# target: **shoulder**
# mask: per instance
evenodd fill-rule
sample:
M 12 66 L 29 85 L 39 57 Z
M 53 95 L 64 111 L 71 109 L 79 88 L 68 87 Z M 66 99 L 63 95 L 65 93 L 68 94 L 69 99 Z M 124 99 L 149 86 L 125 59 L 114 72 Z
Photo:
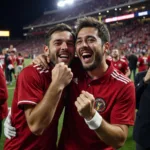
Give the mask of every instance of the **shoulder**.
M 124 63 L 126 63 L 126 61 L 125 60 L 121 58 L 120 61 Z
M 119 71 L 114 69 L 112 73 L 111 72 L 111 76 L 114 80 L 119 86 L 124 85 L 131 84 L 132 82 L 129 78 L 125 76 L 120 72 Z
M 33 79 L 38 78 L 40 79 L 43 75 L 44 76 L 49 73 L 49 70 L 48 69 L 44 69 L 40 67 L 37 65 L 30 65 L 26 67 L 25 67 L 20 74 L 19 77 L 22 76 L 20 77 L 28 78 L 28 81 L 31 77 L 31 79 L 35 78 Z

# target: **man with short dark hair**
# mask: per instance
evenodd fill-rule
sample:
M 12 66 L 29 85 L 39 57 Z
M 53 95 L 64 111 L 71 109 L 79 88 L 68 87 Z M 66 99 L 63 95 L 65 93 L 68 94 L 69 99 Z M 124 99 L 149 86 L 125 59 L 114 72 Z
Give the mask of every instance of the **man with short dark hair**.
M 69 95 L 66 105 L 63 128 L 59 143 L 59 150 L 110 150 L 117 149 L 123 146 L 128 134 L 128 127 L 134 124 L 135 106 L 135 91 L 133 82 L 129 79 L 123 75 L 118 72 L 113 66 L 110 61 L 107 61 L 105 57 L 105 52 L 109 50 L 109 46 L 110 38 L 109 32 L 106 26 L 102 23 L 95 19 L 91 17 L 86 17 L 80 19 L 77 27 L 76 52 L 82 64 L 82 68 L 77 68 L 74 75 L 73 80 L 70 85 L 68 93 Z
M 130 70 L 128 65 L 126 61 L 125 60 L 120 58 L 119 50 L 116 48 L 115 47 L 112 51 L 112 62 L 115 68 L 122 72 L 126 77 L 129 77 L 130 73 Z
M 44 47 L 44 51 L 46 56 L 50 56 L 51 62 L 49 65 L 49 69 L 43 69 L 36 65 L 31 65 L 25 68 L 20 74 L 17 80 L 16 86 L 13 99 L 11 111 L 11 120 L 12 124 L 17 130 L 16 136 L 11 139 L 6 139 L 4 147 L 4 150 L 26 150 L 24 149 L 33 150 L 56 150 L 57 132 L 58 120 L 64 106 L 64 101 L 65 95 L 64 88 L 69 84 L 71 80 L 73 75 L 70 68 L 68 68 L 74 56 L 75 49 L 74 48 L 74 35 L 71 29 L 68 25 L 63 24 L 59 24 L 52 28 L 48 34 L 48 45 Z
M 113 66 L 110 61 L 106 61 L 105 53 L 109 48 L 110 37 L 109 32 L 106 26 L 102 23 L 95 19 L 91 17 L 87 17 L 79 20 L 77 29 L 76 42 L 76 52 L 81 62 L 81 63 L 76 60 L 72 64 L 73 79 L 68 88 L 67 94 L 68 96 L 68 101 L 65 102 L 65 112 L 63 128 L 58 147 L 58 149 L 63 150 L 112 150 L 123 146 L 128 134 L 128 126 L 134 124 L 135 98 L 135 91 L 134 86 L 130 79 L 119 73 Z M 45 59 L 40 62 L 46 64 Z

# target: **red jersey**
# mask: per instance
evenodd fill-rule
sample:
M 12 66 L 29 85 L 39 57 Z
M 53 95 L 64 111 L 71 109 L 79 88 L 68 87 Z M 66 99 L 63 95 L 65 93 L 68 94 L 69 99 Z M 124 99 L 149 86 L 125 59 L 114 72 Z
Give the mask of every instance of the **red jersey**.
M 5 64 L 4 59 L 5 59 L 5 55 L 0 55 L 0 63 L 2 67 L 3 70 L 5 68 Z
M 39 136 L 34 135 L 30 130 L 27 124 L 24 111 L 22 106 L 25 105 L 37 105 L 43 98 L 51 82 L 51 73 L 52 67 L 48 70 L 43 70 L 35 65 L 36 66 L 29 66 L 24 69 L 23 70 L 20 74 L 17 80 L 16 88 L 14 94 L 14 96 L 12 104 L 12 113 L 11 118 L 12 126 L 14 126 L 15 127 L 17 132 L 17 136 L 12 138 L 11 140 L 7 139 L 6 139 L 4 147 L 4 150 L 56 150 L 57 132 L 58 120 L 62 111 L 64 105 L 62 100 L 61 99 L 59 103 L 56 112 L 52 121 L 47 129 Z
M 94 131 L 89 129 L 83 118 L 78 114 L 77 109 L 74 104 L 80 94 L 82 90 L 87 91 L 92 94 L 95 98 L 95 108 L 106 121 L 112 124 L 121 124 L 132 125 L 134 124 L 135 108 L 135 90 L 133 82 L 129 79 L 115 70 L 113 66 L 108 62 L 109 67 L 104 76 L 100 78 L 95 80 L 91 80 L 91 79 L 84 70 L 77 70 L 72 82 L 71 82 L 69 90 L 69 99 L 66 105 L 63 128 L 59 143 L 59 150 L 115 150 L 110 146 L 106 145 L 103 141 L 101 141 Z
M 144 58 L 146 57 L 139 57 L 138 60 L 138 65 L 139 63 L 138 67 L 138 71 L 141 72 L 147 70 L 147 59 Z
M 14 65 L 12 66 L 15 67 L 16 57 L 17 56 L 9 56 L 8 60 L 9 59 L 10 60 L 10 64 Z
M 127 62 L 128 65 L 128 58 L 127 60 L 126 56 L 121 56 L 121 59 L 125 60 L 125 62 Z
M 150 65 L 150 55 L 148 55 L 147 60 L 147 64 Z
M 126 73 L 129 68 L 129 67 L 126 61 L 122 59 L 120 59 L 117 61 L 113 61 L 113 58 L 112 61 L 113 66 L 124 74 Z
M 21 65 L 22 66 L 24 62 L 24 57 L 20 56 L 19 56 L 16 58 L 17 66 Z
M 8 93 L 6 85 L 6 82 L 3 71 L 2 70 L 0 66 L 0 120 L 2 120 L 7 116 L 8 110 L 7 103 Z

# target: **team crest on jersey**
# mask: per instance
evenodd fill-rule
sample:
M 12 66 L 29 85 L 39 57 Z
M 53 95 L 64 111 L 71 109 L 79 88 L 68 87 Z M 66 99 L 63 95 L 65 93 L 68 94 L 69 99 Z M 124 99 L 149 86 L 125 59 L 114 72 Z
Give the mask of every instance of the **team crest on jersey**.
M 119 65 L 118 63 L 118 67 L 122 67 L 122 66 L 121 62 Z
M 106 108 L 106 102 L 101 98 L 96 98 L 95 101 L 95 109 L 99 112 L 104 112 Z

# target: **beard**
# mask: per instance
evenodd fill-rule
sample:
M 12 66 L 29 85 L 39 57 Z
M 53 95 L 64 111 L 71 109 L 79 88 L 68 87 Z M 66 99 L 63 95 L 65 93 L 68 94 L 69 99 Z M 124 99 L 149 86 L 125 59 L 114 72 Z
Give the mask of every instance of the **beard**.
M 90 65 L 88 66 L 84 66 L 82 63 L 82 65 L 84 69 L 84 70 L 88 71 L 92 71 L 98 67 L 99 67 L 102 61 L 102 59 L 103 55 L 98 53 L 96 53 L 95 57 L 95 61 Z

